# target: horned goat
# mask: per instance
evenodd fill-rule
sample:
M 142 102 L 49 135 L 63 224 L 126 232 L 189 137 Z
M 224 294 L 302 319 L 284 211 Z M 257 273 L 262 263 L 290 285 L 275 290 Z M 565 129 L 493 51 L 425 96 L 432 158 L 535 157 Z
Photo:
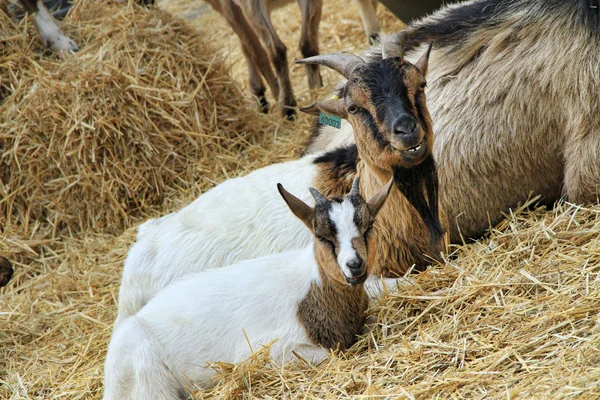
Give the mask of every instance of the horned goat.
M 314 209 L 278 185 L 279 192 L 291 210 L 314 234 L 311 243 L 304 248 L 245 261 L 223 268 L 189 275 L 161 291 L 135 315 L 126 320 L 117 328 L 110 343 L 105 368 L 105 400 L 122 399 L 187 399 L 186 388 L 198 385 L 209 386 L 215 371 L 206 365 L 212 361 L 238 363 L 247 358 L 253 350 L 277 340 L 269 349 L 274 362 L 285 363 L 295 355 L 316 363 L 326 356 L 328 349 L 347 350 L 354 342 L 364 324 L 369 300 L 363 285 L 370 272 L 367 250 L 371 229 L 376 215 L 384 203 L 392 186 L 392 180 L 366 203 L 360 193 L 356 177 L 351 192 L 343 198 L 328 199 L 311 187 L 316 203 Z
M 243 55 L 247 63 L 250 89 L 260 102 L 263 112 L 268 112 L 269 106 L 265 96 L 266 89 L 262 79 L 264 78 L 272 93 L 277 100 L 282 113 L 290 119 L 294 119 L 296 103 L 289 75 L 286 47 L 277 34 L 270 18 L 270 10 L 288 4 L 291 0 L 278 1 L 270 0 L 207 0 L 217 12 L 223 16 L 239 38 Z M 305 58 L 319 54 L 318 32 L 322 9 L 322 0 L 297 0 L 301 10 L 302 22 L 300 48 L 302 54 Z M 377 37 L 379 29 L 372 0 L 354 0 L 359 9 L 367 36 L 371 42 Z M 309 88 L 322 87 L 322 80 L 317 65 L 306 65 Z M 275 72 L 274 74 L 270 64 L 271 62 Z
M 354 176 L 360 176 L 361 192 L 369 197 L 378 190 L 393 176 L 395 184 L 388 200 L 374 227 L 370 262 L 376 275 L 392 278 L 403 275 L 413 264 L 418 269 L 426 267 L 442 248 L 443 231 L 437 207 L 437 180 L 435 164 L 431 156 L 433 131 L 423 92 L 428 51 L 414 65 L 403 60 L 401 52 L 374 63 L 365 63 L 360 57 L 346 53 L 318 56 L 308 60 L 326 65 L 349 77 L 342 99 L 324 101 L 314 106 L 330 113 L 349 113 L 348 120 L 353 124 L 360 139 L 356 145 L 262 168 L 243 177 L 227 180 L 204 194 L 178 212 L 145 223 L 139 227 L 137 240 L 130 250 L 126 259 L 119 296 L 119 310 L 115 327 L 125 318 L 137 312 L 160 290 L 177 278 L 189 273 L 230 265 L 235 262 L 306 246 L 311 239 L 298 220 L 290 217 L 274 191 L 275 183 L 281 182 L 306 202 L 311 201 L 306 187 L 314 186 L 327 196 L 347 194 Z M 364 95 L 364 87 L 371 87 L 370 98 Z
M 433 153 L 437 163 L 440 182 L 440 206 L 450 221 L 450 239 L 455 242 L 478 237 L 503 218 L 503 214 L 525 202 L 529 196 L 541 195 L 544 202 L 550 204 L 561 198 L 577 203 L 597 202 L 600 185 L 600 58 L 600 8 L 597 0 L 478 0 L 448 6 L 408 27 L 407 58 L 414 59 L 426 44 L 433 41 L 427 92 L 436 135 Z M 341 130 L 317 125 L 306 153 L 320 152 L 355 142 L 352 124 L 344 123 Z M 365 58 L 373 62 L 381 58 L 379 47 L 373 47 Z

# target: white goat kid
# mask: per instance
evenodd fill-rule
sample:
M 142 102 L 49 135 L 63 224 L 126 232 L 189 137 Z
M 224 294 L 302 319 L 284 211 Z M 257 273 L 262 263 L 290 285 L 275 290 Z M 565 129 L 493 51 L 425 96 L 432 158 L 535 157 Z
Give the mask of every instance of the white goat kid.
M 186 398 L 186 388 L 198 385 L 208 386 L 216 372 L 206 364 L 212 361 L 238 363 L 247 358 L 253 350 L 277 340 L 270 348 L 272 359 L 279 364 L 292 359 L 294 353 L 307 360 L 318 362 L 327 355 L 327 349 L 346 349 L 354 343 L 364 324 L 368 298 L 363 285 L 370 272 L 367 254 L 367 242 L 375 217 L 387 198 L 392 185 L 392 180 L 366 202 L 361 198 L 357 177 L 349 194 L 343 198 L 327 199 L 315 189 L 310 189 L 316 201 L 315 208 L 311 207 L 278 185 L 279 192 L 292 211 L 310 230 L 316 238 L 305 248 L 267 256 L 187 276 L 163 290 L 135 315 L 123 322 L 115 331 L 109 347 L 105 370 L 105 399 L 163 399 Z

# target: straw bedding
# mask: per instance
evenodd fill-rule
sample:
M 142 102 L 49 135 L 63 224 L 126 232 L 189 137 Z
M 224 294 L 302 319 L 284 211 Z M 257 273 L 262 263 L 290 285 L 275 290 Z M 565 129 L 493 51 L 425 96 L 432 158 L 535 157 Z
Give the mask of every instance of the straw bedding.
M 13 32 L 0 53 L 1 63 L 3 111 L 0 123 L 3 173 L 0 189 L 3 199 L 0 205 L 3 224 L 19 223 L 26 226 L 37 220 L 54 225 L 56 230 L 118 232 L 129 225 L 127 221 L 151 206 L 159 206 L 178 188 L 189 188 L 201 177 L 195 162 L 237 153 L 253 135 L 244 128 L 252 114 L 245 110 L 246 101 L 239 87 L 231 82 L 225 64 L 215 54 L 205 37 L 165 12 L 157 10 L 149 13 L 132 6 L 116 8 L 102 2 L 80 3 L 69 14 L 65 29 L 83 48 L 77 55 L 62 62 L 49 52 L 43 56 L 40 40 L 31 25 L 16 27 L 2 13 L 4 32 Z M 27 35 L 17 34 L 25 30 Z
M 198 0 L 170 0 L 160 6 L 191 20 L 185 23 L 164 11 L 93 1 L 79 2 L 62 26 L 83 48 L 75 57 L 62 60 L 42 48 L 28 20 L 17 25 L 0 12 L 1 41 L 0 54 L 0 227 L 0 253 L 15 261 L 15 278 L 0 294 L 0 397 L 15 399 L 50 398 L 101 399 L 104 357 L 115 314 L 120 273 L 126 253 L 135 236 L 135 225 L 146 218 L 171 212 L 218 182 L 270 163 L 297 157 L 311 120 L 303 115 L 295 124 L 280 120 L 277 112 L 263 116 L 247 93 L 245 67 L 237 41 L 223 20 Z M 371 307 L 378 325 L 346 354 L 335 354 L 320 365 L 272 366 L 264 349 L 239 366 L 221 365 L 224 375 L 213 390 L 194 392 L 194 398 L 504 398 L 600 398 L 600 332 L 598 313 L 600 294 L 600 208 L 560 204 L 553 210 L 514 211 L 486 240 L 456 248 L 446 261 L 413 278 Z M 342 0 L 326 0 L 321 28 L 322 52 L 363 48 L 366 42 L 357 13 Z M 294 4 L 273 13 L 274 24 L 289 49 L 288 59 L 298 58 L 299 8 Z M 308 104 L 314 96 L 323 97 L 330 89 L 309 93 L 303 68 L 291 66 L 291 75 L 299 104 Z M 377 14 L 388 32 L 401 26 L 380 6 Z M 339 78 L 329 71 L 322 71 L 326 85 L 332 86 Z

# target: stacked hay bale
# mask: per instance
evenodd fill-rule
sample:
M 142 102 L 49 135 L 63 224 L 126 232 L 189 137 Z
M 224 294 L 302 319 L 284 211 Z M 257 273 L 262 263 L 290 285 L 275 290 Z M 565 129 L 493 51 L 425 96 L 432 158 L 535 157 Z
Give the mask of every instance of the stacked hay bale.
M 27 227 L 35 221 L 51 224 L 56 231 L 80 232 L 89 230 L 118 233 L 129 225 L 129 220 L 150 207 L 159 207 L 174 189 L 187 188 L 200 179 L 198 160 L 213 160 L 236 154 L 240 147 L 254 140 L 246 128 L 255 111 L 246 106 L 248 100 L 230 78 L 227 68 L 205 36 L 165 12 L 133 6 L 117 6 L 98 1 L 76 3 L 65 24 L 65 32 L 80 44 L 81 50 L 76 56 L 61 60 L 49 50 L 44 50 L 33 27 L 24 22 L 17 26 L 4 13 L 0 13 L 1 28 L 6 37 L 0 52 L 0 150 L 0 225 L 20 224 Z

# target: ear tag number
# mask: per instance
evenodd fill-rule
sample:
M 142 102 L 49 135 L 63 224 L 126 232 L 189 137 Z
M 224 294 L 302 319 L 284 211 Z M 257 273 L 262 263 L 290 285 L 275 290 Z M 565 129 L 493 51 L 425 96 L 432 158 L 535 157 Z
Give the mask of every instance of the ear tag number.
M 341 118 L 336 116 L 331 115 L 320 112 L 319 117 L 319 122 L 322 124 L 326 125 L 339 129 L 341 128 Z

